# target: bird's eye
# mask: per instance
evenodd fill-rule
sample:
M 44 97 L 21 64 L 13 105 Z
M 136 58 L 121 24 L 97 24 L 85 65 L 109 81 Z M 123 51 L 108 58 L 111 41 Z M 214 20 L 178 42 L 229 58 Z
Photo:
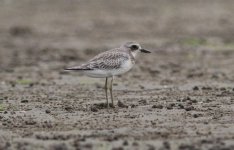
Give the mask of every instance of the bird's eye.
M 136 45 L 132 45 L 130 48 L 132 49 L 130 50 L 136 50 L 140 48 Z

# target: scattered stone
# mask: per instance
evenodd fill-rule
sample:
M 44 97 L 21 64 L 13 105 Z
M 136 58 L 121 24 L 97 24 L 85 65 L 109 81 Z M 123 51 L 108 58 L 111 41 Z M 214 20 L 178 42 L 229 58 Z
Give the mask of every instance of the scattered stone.
M 197 118 L 201 115 L 197 114 L 193 114 L 194 119 L 195 118 Z
M 170 143 L 168 141 L 164 141 L 163 143 L 163 147 L 167 150 L 170 150 Z
M 128 145 L 128 141 L 126 140 L 124 140 L 123 145 L 126 146 Z
M 169 110 L 173 109 L 173 105 L 169 104 L 166 108 Z
M 192 145 L 182 144 L 177 148 L 180 150 L 196 150 L 196 148 Z
M 212 140 L 204 139 L 203 138 L 200 142 L 202 143 L 200 144 L 212 144 L 214 142 Z
M 210 87 L 202 87 L 202 90 L 212 90 L 212 88 Z
M 101 83 L 97 83 L 95 84 L 96 88 L 100 88 L 99 89 L 103 88 L 103 85 L 99 84 Z
M 28 103 L 28 100 L 21 100 L 21 103 Z
M 124 150 L 124 148 L 122 147 L 114 147 L 116 148 L 112 148 L 112 150 Z
M 189 111 L 194 110 L 194 107 L 192 106 L 188 106 L 184 108 L 186 109 L 184 110 Z
M 66 106 L 64 109 L 67 111 L 72 111 L 73 108 L 70 106 Z
M 148 145 L 148 150 L 156 150 L 156 149 L 153 145 L 149 145 L 148 143 L 147 147 Z
M 160 105 L 153 105 L 152 108 L 163 109 L 163 106 L 159 104 Z
M 199 87 L 198 86 L 194 86 L 193 89 L 194 91 L 199 90 Z
M 149 68 L 150 75 L 151 74 L 155 75 L 156 74 L 160 74 L 161 71 L 159 69 L 155 68 Z
M 118 107 L 124 108 L 128 108 L 128 106 L 123 103 L 124 102 L 118 101 L 117 106 L 118 104 Z
M 29 87 L 33 87 L 34 85 L 34 83 L 29 83 Z
M 146 88 L 142 85 L 139 85 L 139 88 L 143 90 L 144 89 Z
M 184 105 L 182 104 L 178 104 L 178 105 L 180 109 L 184 109 Z
M 68 148 L 66 144 L 64 143 L 58 143 L 51 145 L 49 149 L 56 150 L 68 150 Z
M 227 89 L 225 87 L 221 87 L 220 89 L 221 91 L 225 91 Z
M 138 101 L 140 105 L 141 104 L 146 105 L 148 103 L 147 100 L 143 99 Z
M 97 107 L 93 107 L 95 106 L 91 107 L 91 111 L 94 112 L 98 112 L 98 111 Z
M 13 26 L 15 27 L 11 27 L 9 31 L 9 33 L 13 36 L 23 36 L 32 34 L 32 30 L 28 27 L 26 26 Z
M 29 125 L 35 125 L 36 123 L 37 122 L 31 119 L 24 122 L 26 123 L 24 124 Z
M 208 103 L 213 101 L 209 99 L 208 99 L 207 98 L 205 102 Z
M 52 112 L 48 109 L 44 111 L 48 114 Z
M 197 103 L 197 100 L 193 99 L 195 100 L 191 100 L 192 103 Z
M 134 104 L 133 104 L 132 103 L 131 108 L 134 108 L 138 106 Z
M 2 123 L 3 126 L 7 126 L 8 124 L 5 122 Z
M 192 105 L 192 102 L 190 101 L 187 102 L 188 105 Z
M 11 87 L 15 87 L 15 83 L 11 82 L 13 83 L 10 83 Z

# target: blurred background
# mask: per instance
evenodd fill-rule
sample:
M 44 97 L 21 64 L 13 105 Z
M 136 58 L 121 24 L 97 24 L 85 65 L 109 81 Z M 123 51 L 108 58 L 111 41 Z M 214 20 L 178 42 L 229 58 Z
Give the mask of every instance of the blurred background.
M 234 18 L 232 17 L 234 13 L 234 2 L 231 0 L 219 1 L 221 0 L 194 0 L 153 0 L 143 1 L 139 0 L 113 1 L 101 0 L 97 1 L 89 0 L 23 0 L 19 1 L 15 0 L 0 0 L 0 65 L 1 71 L 21 65 L 37 65 L 42 61 L 65 61 L 75 59 L 79 61 L 79 55 L 86 54 L 77 52 L 89 49 L 92 51 L 101 50 L 118 46 L 126 41 L 137 41 L 149 48 L 153 50 L 159 49 L 164 50 L 168 49 L 173 50 L 186 48 L 184 49 L 188 50 L 195 47 L 201 47 L 204 49 L 233 49 L 234 45 Z

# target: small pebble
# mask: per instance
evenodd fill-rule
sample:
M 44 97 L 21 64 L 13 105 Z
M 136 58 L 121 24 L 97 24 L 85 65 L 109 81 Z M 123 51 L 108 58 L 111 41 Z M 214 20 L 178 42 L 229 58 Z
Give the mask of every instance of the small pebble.
M 21 100 L 21 103 L 28 103 L 28 100 Z
M 48 114 L 52 112 L 48 109 L 44 111 Z
M 189 111 L 194 110 L 194 107 L 192 106 L 188 106 L 184 108 L 186 109 L 184 110 Z
M 146 105 L 148 103 L 147 100 L 144 99 L 137 101 L 141 104 Z
M 178 104 L 178 105 L 180 109 L 184 109 L 184 105 L 182 104 Z
M 133 104 L 132 103 L 131 108 L 134 108 L 138 105 Z
M 123 103 L 124 102 L 118 101 L 117 106 L 118 104 L 118 107 L 125 108 L 129 107 Z
M 124 146 L 127 146 L 128 145 L 128 141 L 126 139 L 123 143 Z
M 163 106 L 159 104 L 160 105 L 153 105 L 152 108 L 156 108 L 161 109 L 163 108 Z
M 221 91 L 225 91 L 226 89 L 227 88 L 224 87 L 220 88 Z
M 166 108 L 169 110 L 173 109 L 173 106 L 172 105 L 168 105 Z
M 193 114 L 193 115 L 194 118 L 198 118 L 200 116 L 197 114 Z
M 98 112 L 98 109 L 95 107 L 91 107 L 91 111 L 94 112 Z
M 197 100 L 191 100 L 192 103 L 197 103 Z
M 64 109 L 67 111 L 72 111 L 72 107 L 68 106 L 67 105 Z
M 202 87 L 202 90 L 212 90 L 212 88 L 210 87 Z
M 168 141 L 164 141 L 163 144 L 164 148 L 168 149 L 169 150 L 170 148 L 170 143 Z
M 190 101 L 187 102 L 188 105 L 192 105 L 192 102 Z
M 116 148 L 112 148 L 112 150 L 124 150 L 124 148 L 122 147 L 114 147 Z
M 199 90 L 199 87 L 198 86 L 194 86 L 193 89 L 194 90 Z

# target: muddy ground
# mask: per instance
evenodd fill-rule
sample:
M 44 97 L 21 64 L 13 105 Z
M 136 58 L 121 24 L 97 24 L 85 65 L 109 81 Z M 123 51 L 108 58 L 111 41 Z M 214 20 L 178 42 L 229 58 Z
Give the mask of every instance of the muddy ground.
M 172 149 L 189 150 L 223 149 L 228 150 L 234 149 L 234 17 L 234 4 L 233 0 L 221 1 L 217 0 L 197 1 L 179 0 L 157 1 L 151 0 L 147 1 L 133 0 L 122 1 L 60 0 L 20 0 L 2 0 L 0 4 L 0 149 L 19 150 L 46 149 L 50 150 L 85 149 L 147 149 L 151 150 L 155 149 L 166 150 Z M 92 79 L 75 72 L 64 72 L 62 68 L 80 64 L 91 58 L 100 52 L 120 45 L 126 41 L 138 41 L 146 48 L 151 50 L 152 54 L 139 56 L 136 66 L 128 73 L 115 78 L 114 85 L 114 95 L 116 107 L 108 111 L 105 107 L 104 79 Z

